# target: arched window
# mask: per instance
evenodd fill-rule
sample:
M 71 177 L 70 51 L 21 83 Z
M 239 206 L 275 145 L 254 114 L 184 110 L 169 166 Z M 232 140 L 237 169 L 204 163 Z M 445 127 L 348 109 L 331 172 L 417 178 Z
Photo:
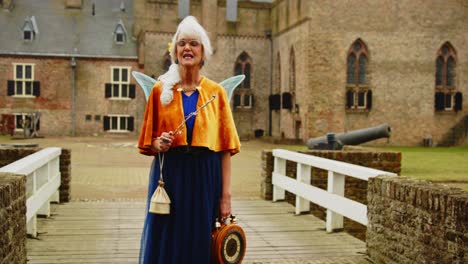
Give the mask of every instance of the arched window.
M 281 108 L 281 62 L 280 53 L 278 52 L 276 57 L 275 70 L 274 78 L 274 82 L 273 86 L 274 90 L 273 94 L 270 94 L 269 99 L 269 106 L 270 110 L 280 110 Z
M 234 108 L 252 108 L 253 104 L 253 96 L 251 91 L 252 69 L 252 65 L 251 67 L 252 62 L 251 57 L 244 51 L 237 57 L 236 62 L 234 68 L 234 75 L 245 74 L 245 79 L 234 92 Z
M 281 60 L 279 51 L 277 55 L 276 66 L 275 84 L 274 86 L 275 88 L 275 93 L 280 93 L 281 91 Z
M 295 55 L 294 50 L 292 47 L 290 51 L 289 62 L 289 81 L 288 83 L 289 87 L 289 91 L 287 91 L 283 92 L 282 97 L 282 108 L 292 110 L 295 103 L 294 104 L 295 98 L 296 79 L 295 68 Z
M 348 52 L 347 59 L 347 67 L 346 90 L 346 109 L 352 112 L 365 110 L 366 111 L 371 110 L 372 102 L 372 92 L 369 85 L 368 75 L 369 53 L 366 44 L 361 39 L 357 39 L 351 46 Z
M 163 62 L 162 66 L 164 71 L 168 71 L 170 66 L 171 66 L 172 63 L 171 58 L 169 52 L 166 52 L 166 53 L 163 58 Z
M 289 91 L 293 94 L 295 93 L 296 83 L 296 73 L 295 68 L 296 70 L 295 63 L 295 53 L 293 47 L 290 52 L 289 69 Z
M 244 74 L 245 78 L 243 82 L 240 86 L 239 88 L 243 88 L 250 89 L 251 87 L 251 59 L 249 55 L 244 51 L 238 57 L 236 61 L 235 68 L 235 75 Z
M 436 66 L 435 75 L 435 111 L 457 111 L 461 110 L 462 104 L 462 94 L 457 91 L 456 79 L 457 75 L 456 73 L 457 61 L 456 52 L 452 45 L 446 41 L 438 51 L 435 66 Z

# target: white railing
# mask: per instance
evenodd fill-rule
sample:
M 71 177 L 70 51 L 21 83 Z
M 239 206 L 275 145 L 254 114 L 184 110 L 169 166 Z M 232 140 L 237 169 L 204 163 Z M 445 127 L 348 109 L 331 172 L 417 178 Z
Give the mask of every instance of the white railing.
M 274 165 L 274 169 L 272 177 L 273 189 L 273 201 L 284 200 L 286 190 L 296 195 L 296 204 L 295 213 L 310 212 L 310 202 L 314 203 L 327 209 L 326 226 L 327 232 L 343 228 L 343 216 L 347 217 L 364 225 L 368 224 L 367 213 L 367 206 L 344 197 L 345 181 L 345 176 L 349 176 L 363 180 L 368 181 L 369 178 L 381 175 L 396 176 L 396 174 L 347 163 L 280 149 L 273 149 Z M 310 185 L 311 179 L 311 167 L 322 169 L 328 171 L 328 178 L 327 191 Z M 286 160 L 292 161 L 297 163 L 297 168 L 296 179 L 286 176 Z
M 60 185 L 60 160 L 61 148 L 51 147 L 50 148 L 46 148 L 0 168 L 0 172 L 7 172 L 26 176 L 26 205 L 27 233 L 35 237 L 37 236 L 37 228 L 36 221 L 37 215 L 50 216 L 50 202 L 59 202 L 59 193 L 58 189 Z

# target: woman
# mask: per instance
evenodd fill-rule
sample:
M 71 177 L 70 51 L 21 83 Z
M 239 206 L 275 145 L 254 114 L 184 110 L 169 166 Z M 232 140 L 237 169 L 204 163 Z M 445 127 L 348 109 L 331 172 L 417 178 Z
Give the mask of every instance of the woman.
M 230 157 L 240 151 L 240 143 L 235 127 L 226 93 L 220 85 L 199 74 L 200 70 L 213 52 L 206 32 L 194 17 L 188 16 L 180 23 L 172 41 L 171 57 L 174 62 L 166 73 L 160 77 L 148 99 L 138 146 L 141 154 L 156 155 L 151 168 L 148 202 L 157 186 L 161 163 L 165 184 L 165 189 L 171 200 L 170 215 L 163 215 L 148 213 L 145 221 L 140 252 L 140 263 L 159 263 L 163 264 L 178 263 L 210 263 L 211 232 L 216 217 L 228 217 L 231 211 L 231 194 L 230 190 L 231 162 Z M 198 113 L 187 120 L 180 133 L 174 132 L 189 114 L 204 106 Z M 160 162 L 158 155 L 165 157 Z

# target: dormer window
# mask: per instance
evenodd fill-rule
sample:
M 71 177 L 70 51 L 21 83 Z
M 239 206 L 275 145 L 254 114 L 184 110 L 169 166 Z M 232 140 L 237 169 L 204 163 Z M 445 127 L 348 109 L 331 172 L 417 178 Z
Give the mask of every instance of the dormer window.
M 32 41 L 33 39 L 33 32 L 29 30 L 24 30 L 24 40 L 28 41 Z
M 126 41 L 127 32 L 122 20 L 119 20 L 114 31 L 114 36 L 115 34 L 114 41 L 118 44 L 124 44 Z
M 30 17 L 25 18 L 25 22 L 23 28 L 23 40 L 26 41 L 33 41 L 39 32 L 37 25 L 37 23 L 34 16 Z

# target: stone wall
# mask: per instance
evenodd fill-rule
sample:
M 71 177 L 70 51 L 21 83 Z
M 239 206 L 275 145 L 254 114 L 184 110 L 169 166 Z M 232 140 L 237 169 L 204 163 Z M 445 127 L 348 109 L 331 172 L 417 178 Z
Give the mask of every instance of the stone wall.
M 26 180 L 24 176 L 0 172 L 0 263 L 27 263 L 26 254 Z
M 190 14 L 196 17 L 208 32 L 214 52 L 210 60 L 206 62 L 201 73 L 214 81 L 219 82 L 234 75 L 235 64 L 238 57 L 244 52 L 250 57 L 251 67 L 251 88 L 243 90 L 239 89 L 235 92 L 253 95 L 253 107 L 233 108 L 233 117 L 241 140 L 247 140 L 254 137 L 255 130 L 268 131 L 269 123 L 269 112 L 268 97 L 270 93 L 271 82 L 270 78 L 271 66 L 271 50 L 272 42 L 267 33 L 270 27 L 270 3 L 257 3 L 246 1 L 238 1 L 238 18 L 236 22 L 229 22 L 225 21 L 226 7 L 226 1 L 203 0 L 203 1 L 190 1 Z M 146 1 L 140 0 L 134 2 L 135 17 L 134 36 L 139 39 L 139 60 L 144 63 L 144 71 L 148 75 L 157 77 L 165 72 L 164 62 L 168 54 L 168 43 L 171 42 L 179 21 L 178 16 L 177 1 L 164 1 L 158 0 Z M 233 107 L 233 99 L 231 99 L 231 107 Z
M 369 221 L 366 240 L 368 253 L 374 263 L 400 264 L 411 263 L 434 263 L 443 264 L 468 263 L 468 192 L 422 181 L 411 180 L 403 177 L 388 177 L 380 176 L 369 181 L 368 196 L 368 215 Z
M 287 112 L 275 113 L 273 125 L 273 135 L 277 136 L 279 131 L 287 137 L 294 137 L 298 134 L 303 140 L 323 135 L 331 131 L 339 133 L 387 123 L 392 127 L 393 133 L 390 139 L 377 140 L 372 144 L 385 145 L 421 145 L 424 138 L 431 137 L 436 145 L 442 140 L 451 127 L 458 123 L 468 112 L 466 96 L 468 92 L 468 76 L 467 72 L 468 54 L 466 47 L 466 9 L 465 2 L 457 0 L 449 0 L 442 2 L 435 0 L 395 1 L 372 0 L 354 1 L 306 1 L 276 0 L 272 9 L 271 23 L 273 31 L 275 69 L 277 68 L 276 57 L 279 53 L 281 57 L 281 78 L 282 88 L 286 88 L 291 74 L 289 63 L 290 51 L 293 47 L 296 52 L 296 98 L 300 108 L 298 119 L 301 123 L 297 133 L 297 124 L 291 125 L 291 114 Z M 435 112 L 434 105 L 436 60 L 437 52 L 445 42 L 450 42 L 457 52 L 456 89 L 464 94 L 463 109 L 457 112 L 451 111 Z M 372 109 L 368 111 L 345 111 L 346 98 L 347 54 L 356 39 L 363 40 L 369 51 L 366 82 L 372 91 Z M 297 45 L 306 45 L 303 52 L 298 52 Z M 302 28 L 307 28 L 307 34 L 302 34 Z
M 60 156 L 60 162 L 61 184 L 59 190 L 60 202 L 69 202 L 71 198 L 71 150 L 62 148 L 62 152 Z M 4 166 L 27 156 L 40 150 L 42 148 L 0 148 L 0 167 Z
M 401 153 L 396 152 L 371 151 L 364 149 L 357 149 L 346 151 L 310 150 L 302 153 L 329 159 L 336 160 L 358 165 L 399 174 L 401 170 Z M 272 200 L 272 191 L 271 174 L 273 170 L 273 160 L 272 151 L 262 151 L 262 164 L 263 168 L 262 172 L 261 191 L 261 197 L 267 200 Z M 362 180 L 346 177 L 345 182 L 345 197 L 367 205 L 367 182 Z M 358 238 L 364 240 L 366 235 L 366 226 L 344 217 L 344 230 L 349 233 Z M 327 188 L 327 172 L 316 168 L 311 168 L 311 185 L 326 190 Z M 323 220 L 326 218 L 326 210 L 318 205 L 311 203 L 310 206 L 312 214 Z M 296 178 L 296 163 L 287 161 L 286 166 L 286 173 L 288 177 Z M 286 191 L 286 199 L 290 204 L 295 204 L 295 195 Z

